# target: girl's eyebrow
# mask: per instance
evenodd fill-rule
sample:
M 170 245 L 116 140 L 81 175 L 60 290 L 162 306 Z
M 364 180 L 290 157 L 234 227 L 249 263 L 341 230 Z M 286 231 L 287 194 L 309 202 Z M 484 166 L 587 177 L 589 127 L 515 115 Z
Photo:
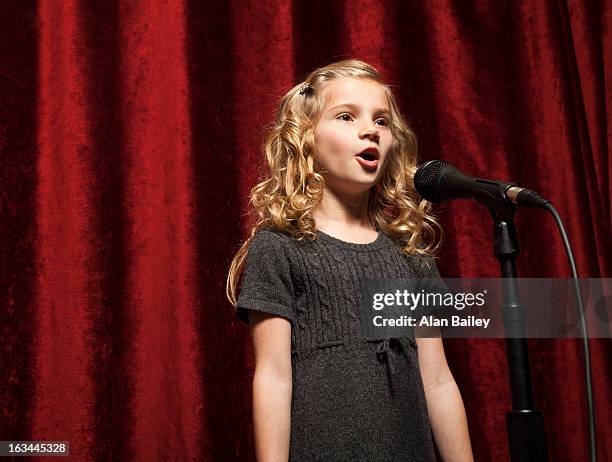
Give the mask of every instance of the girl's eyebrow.
M 359 110 L 359 106 L 349 103 L 343 103 L 335 106 L 329 109 L 328 112 L 339 109 L 340 108 L 345 107 L 355 111 Z M 390 115 L 390 111 L 386 108 L 379 108 L 374 111 L 375 114 L 385 114 Z

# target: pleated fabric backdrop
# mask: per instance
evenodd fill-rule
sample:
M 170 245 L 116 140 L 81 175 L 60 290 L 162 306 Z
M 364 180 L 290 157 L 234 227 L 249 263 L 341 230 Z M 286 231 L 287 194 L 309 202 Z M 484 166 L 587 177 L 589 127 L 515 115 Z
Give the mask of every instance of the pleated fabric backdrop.
M 612 277 L 611 163 L 609 157 L 611 88 L 611 2 L 556 0 L 526 2 L 475 0 L 303 2 L 275 0 L 207 1 L 183 0 L 75 1 L 2 1 L 0 36 L 1 259 L 0 440 L 70 440 L 72 460 L 254 460 L 250 391 L 253 361 L 248 329 L 235 318 L 224 295 L 227 266 L 248 228 L 247 196 L 263 165 L 260 149 L 264 130 L 281 95 L 313 68 L 350 56 L 373 63 L 393 86 L 405 114 L 420 138 L 420 159 L 443 158 L 476 176 L 509 179 L 537 190 L 554 202 L 565 220 L 582 277 Z M 587 459 L 587 427 L 581 344 L 573 340 L 530 340 L 536 404 L 545 414 L 551 460 L 582 461 Z M 465 400 L 476 461 L 509 460 L 504 415 L 510 406 L 505 346 L 502 340 L 446 340 L 448 359 Z M 488 213 L 473 203 L 460 201 L 439 209 L 448 235 L 438 263 L 445 277 L 497 277 Z M 565 255 L 552 220 L 539 211 L 523 210 L 517 220 L 522 249 L 518 272 L 524 277 L 563 277 L 569 275 Z M 591 340 L 600 460 L 611 460 L 611 341 Z

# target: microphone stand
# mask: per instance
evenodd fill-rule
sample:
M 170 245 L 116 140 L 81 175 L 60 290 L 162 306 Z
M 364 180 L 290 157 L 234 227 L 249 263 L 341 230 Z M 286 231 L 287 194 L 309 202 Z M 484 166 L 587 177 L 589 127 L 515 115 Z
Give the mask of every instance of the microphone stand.
M 503 281 L 503 298 L 502 315 L 506 337 L 506 346 L 512 402 L 512 409 L 506 413 L 507 432 L 509 443 L 511 462 L 536 461 L 547 461 L 547 451 L 543 412 L 534 409 L 527 340 L 525 332 L 525 314 L 520 298 L 515 260 L 519 253 L 519 247 L 513 220 L 516 207 L 496 207 L 488 206 L 494 220 L 494 253 L 500 264 Z

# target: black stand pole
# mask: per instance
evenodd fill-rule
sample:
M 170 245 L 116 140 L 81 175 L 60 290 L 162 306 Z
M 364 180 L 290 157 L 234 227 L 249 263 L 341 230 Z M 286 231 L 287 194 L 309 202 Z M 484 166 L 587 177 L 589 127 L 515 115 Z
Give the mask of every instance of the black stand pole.
M 506 345 L 512 402 L 512 410 L 507 412 L 506 417 L 511 462 L 534 462 L 547 461 L 546 439 L 543 412 L 533 409 L 533 397 L 529 364 L 528 345 L 525 333 L 524 313 L 519 294 L 515 261 L 519 251 L 513 219 L 515 208 L 491 209 L 491 213 L 494 219 L 494 246 L 495 256 L 500 262 L 503 285 L 503 293 L 504 303 L 502 309 L 506 338 Z

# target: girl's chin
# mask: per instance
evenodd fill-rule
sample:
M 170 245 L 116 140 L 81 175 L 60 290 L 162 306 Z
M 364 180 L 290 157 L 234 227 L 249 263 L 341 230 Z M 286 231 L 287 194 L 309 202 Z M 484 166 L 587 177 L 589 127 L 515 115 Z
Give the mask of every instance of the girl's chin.
M 346 176 L 342 178 L 336 178 L 336 181 L 330 179 L 329 177 L 325 178 L 326 188 L 328 188 L 343 194 L 350 195 L 358 195 L 368 193 L 377 184 L 378 180 L 375 175 L 368 175 L 365 177 L 363 176 L 347 178 Z

